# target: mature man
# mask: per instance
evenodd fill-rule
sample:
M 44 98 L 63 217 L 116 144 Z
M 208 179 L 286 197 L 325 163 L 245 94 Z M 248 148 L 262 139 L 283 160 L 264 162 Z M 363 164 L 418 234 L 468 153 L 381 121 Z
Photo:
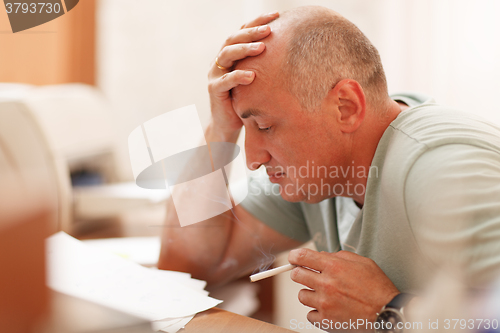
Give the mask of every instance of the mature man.
M 289 262 L 298 265 L 290 274 L 293 280 L 307 287 L 297 295 L 302 303 L 315 309 L 308 314 L 309 321 L 347 322 L 351 319 L 362 319 L 373 322 L 381 308 L 391 302 L 391 306 L 398 309 L 407 301 L 399 293 L 418 293 L 436 270 L 445 263 L 458 266 L 464 270 L 466 282 L 472 286 L 484 285 L 493 279 L 500 264 L 500 130 L 467 114 L 436 105 L 430 98 L 413 94 L 388 95 L 385 77 L 378 53 L 365 36 L 350 22 L 335 12 L 321 7 L 301 7 L 279 15 L 275 13 L 260 17 L 227 39 L 209 74 L 212 121 L 206 132 L 207 142 L 235 142 L 244 125 L 247 165 L 252 171 L 264 165 L 269 179 L 253 177 L 248 198 L 231 212 L 186 228 L 165 228 L 159 267 L 187 271 L 214 284 L 223 283 L 252 271 L 265 251 L 276 253 L 294 248 L 312 239 L 320 252 L 301 249 L 290 252 Z M 178 225 L 175 209 L 168 209 L 167 227 Z M 279 188 L 279 196 L 265 189 L 269 181 Z

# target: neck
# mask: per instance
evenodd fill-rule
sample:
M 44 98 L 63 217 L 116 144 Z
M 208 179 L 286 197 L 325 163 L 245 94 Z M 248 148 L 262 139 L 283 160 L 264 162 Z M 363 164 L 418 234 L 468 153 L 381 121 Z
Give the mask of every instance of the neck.
M 368 110 L 367 115 L 359 129 L 357 137 L 353 138 L 353 143 L 351 151 L 352 157 L 350 164 L 356 166 L 358 172 L 354 173 L 355 177 L 352 179 L 347 179 L 352 185 L 354 189 L 358 188 L 358 191 L 353 190 L 352 197 L 359 206 L 364 205 L 367 182 L 369 176 L 374 177 L 378 177 L 378 170 L 374 169 L 370 169 L 377 147 L 381 138 L 391 122 L 395 120 L 400 113 L 409 107 L 405 104 L 390 100 L 386 109 L 381 117 L 379 110 Z M 364 191 L 360 193 L 360 188 Z M 373 173 L 370 175 L 370 171 Z

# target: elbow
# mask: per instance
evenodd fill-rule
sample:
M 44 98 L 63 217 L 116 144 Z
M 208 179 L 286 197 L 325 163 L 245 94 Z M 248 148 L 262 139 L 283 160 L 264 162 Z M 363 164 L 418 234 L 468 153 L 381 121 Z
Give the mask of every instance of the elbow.
M 233 272 L 237 270 L 238 262 L 234 259 L 226 260 L 219 264 L 203 265 L 202 260 L 193 260 L 193 257 L 188 256 L 177 253 L 175 249 L 170 249 L 162 246 L 158 262 L 157 269 L 190 273 L 192 278 L 207 281 L 207 287 L 211 289 L 219 287 L 229 282 L 238 277 Z
M 157 265 L 158 269 L 183 272 L 193 274 L 193 272 L 197 270 L 196 263 L 189 259 L 190 258 L 177 249 L 168 246 L 162 243 L 160 254 Z

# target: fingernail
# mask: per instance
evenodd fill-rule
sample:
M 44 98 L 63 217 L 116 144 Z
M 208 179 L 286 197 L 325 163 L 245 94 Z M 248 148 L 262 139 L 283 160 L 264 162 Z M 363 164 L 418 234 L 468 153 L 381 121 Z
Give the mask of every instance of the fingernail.
M 258 29 L 258 33 L 259 32 L 261 33 L 266 31 L 268 26 L 267 25 L 263 25 L 264 26 L 260 26 Z
M 245 74 L 245 76 L 250 78 L 253 77 L 254 73 L 251 71 L 246 71 Z
M 251 48 L 255 50 L 259 49 L 259 48 L 262 43 L 260 42 L 255 42 L 257 43 L 252 43 L 251 46 Z
M 278 14 L 280 12 L 277 11 L 273 11 L 275 12 L 271 12 L 266 15 L 268 16 L 274 16 Z

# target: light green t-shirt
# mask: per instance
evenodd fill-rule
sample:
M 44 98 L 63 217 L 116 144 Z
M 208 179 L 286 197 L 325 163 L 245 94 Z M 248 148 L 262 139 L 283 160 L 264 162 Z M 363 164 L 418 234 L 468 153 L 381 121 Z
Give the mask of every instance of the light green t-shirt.
M 256 174 L 250 179 L 248 196 L 242 204 L 246 210 L 263 222 L 284 235 L 302 242 L 312 239 L 319 251 L 335 252 L 342 249 L 354 252 L 374 260 L 402 292 L 418 292 L 440 267 L 448 265 L 461 268 L 467 283 L 473 286 L 480 286 L 492 281 L 500 270 L 500 129 L 474 115 L 438 105 L 431 99 L 423 95 L 405 93 L 392 95 L 393 99 L 402 101 L 411 106 L 393 121 L 382 136 L 373 159 L 367 184 L 364 206 L 350 227 L 340 229 L 348 232 L 341 247 L 339 239 L 335 198 L 325 200 L 317 204 L 291 203 L 281 199 L 277 185 L 271 184 L 265 174 Z

